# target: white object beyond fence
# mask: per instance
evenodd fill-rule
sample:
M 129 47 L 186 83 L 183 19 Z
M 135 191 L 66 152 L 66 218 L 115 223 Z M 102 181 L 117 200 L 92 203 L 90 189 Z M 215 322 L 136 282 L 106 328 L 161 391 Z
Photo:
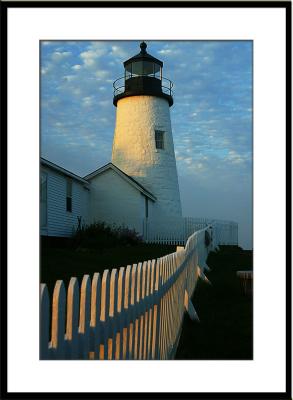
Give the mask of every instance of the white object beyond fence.
M 119 269 L 105 270 L 102 275 L 95 273 L 91 280 L 88 274 L 83 276 L 80 289 L 76 278 L 71 278 L 66 292 L 63 281 L 56 281 L 51 308 L 46 284 L 41 284 L 40 307 L 40 359 L 95 359 L 102 360 L 135 359 L 170 359 L 174 358 L 179 340 L 185 310 L 194 321 L 199 318 L 190 300 L 199 277 L 209 282 L 204 273 L 207 268 L 206 261 L 209 252 L 217 245 L 214 226 L 208 226 L 190 235 L 184 247 L 178 247 L 176 252 L 159 258 L 131 265 Z M 50 318 L 51 328 L 49 333 Z
M 167 224 L 165 220 L 145 218 L 143 222 L 143 238 L 145 242 L 152 243 L 173 244 L 184 245 L 190 235 L 194 232 L 204 228 L 209 225 L 213 225 L 213 232 L 214 242 L 218 245 L 238 245 L 238 225 L 236 222 L 204 218 L 180 217 L 169 217 L 168 215 Z

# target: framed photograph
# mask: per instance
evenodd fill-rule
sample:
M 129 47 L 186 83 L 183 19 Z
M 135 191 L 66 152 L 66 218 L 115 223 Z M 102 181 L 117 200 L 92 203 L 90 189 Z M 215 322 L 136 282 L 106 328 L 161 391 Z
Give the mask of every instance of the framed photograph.
M 102 2 L 1 2 L 2 49 L 4 57 L 2 83 L 2 193 L 7 190 L 7 205 L 2 194 L 1 233 L 1 254 L 8 268 L 1 268 L 2 293 L 7 292 L 7 304 L 1 303 L 2 326 L 7 325 L 7 335 L 2 331 L 1 356 L 1 389 L 3 398 L 17 397 L 132 398 L 291 398 L 291 340 L 290 205 L 290 183 L 291 138 L 290 90 L 291 76 L 291 3 L 207 2 Z

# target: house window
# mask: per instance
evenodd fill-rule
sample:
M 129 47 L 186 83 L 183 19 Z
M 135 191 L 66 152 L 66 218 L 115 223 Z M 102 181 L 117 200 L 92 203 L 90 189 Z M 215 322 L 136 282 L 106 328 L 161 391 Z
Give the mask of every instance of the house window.
M 159 130 L 155 130 L 155 139 L 156 149 L 164 149 L 164 131 Z
M 71 212 L 72 212 L 72 181 L 71 179 L 67 179 L 66 192 L 66 211 Z
M 47 174 L 45 173 L 41 173 L 40 192 L 40 221 L 41 227 L 46 227 L 47 225 Z

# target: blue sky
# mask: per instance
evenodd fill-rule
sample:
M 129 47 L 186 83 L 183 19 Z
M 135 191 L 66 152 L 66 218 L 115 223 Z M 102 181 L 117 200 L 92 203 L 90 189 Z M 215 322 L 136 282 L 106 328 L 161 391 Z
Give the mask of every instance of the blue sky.
M 182 206 L 184 216 L 207 217 L 234 220 L 239 223 L 239 243 L 245 248 L 252 248 L 252 41 L 146 41 L 148 45 L 147 52 L 164 62 L 163 75 L 174 82 L 174 104 L 170 110 Z M 110 161 L 116 110 L 112 103 L 113 93 L 112 82 L 123 75 L 123 61 L 138 53 L 140 41 L 51 41 L 41 43 L 41 156 L 81 176 L 85 175 Z

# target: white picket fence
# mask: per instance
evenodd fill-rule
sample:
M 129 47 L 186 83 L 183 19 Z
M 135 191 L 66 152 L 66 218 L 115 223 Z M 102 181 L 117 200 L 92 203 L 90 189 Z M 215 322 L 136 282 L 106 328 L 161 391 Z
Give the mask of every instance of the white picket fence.
M 204 218 L 180 217 L 168 217 L 167 220 L 158 218 L 154 219 L 149 218 L 145 218 L 143 222 L 143 238 L 145 242 L 150 243 L 173 244 L 184 245 L 191 234 L 196 231 L 204 228 L 209 225 L 213 226 L 214 243 L 218 245 L 238 245 L 238 225 L 236 222 Z
M 136 360 L 155 359 L 170 359 L 174 358 L 179 340 L 185 310 L 195 321 L 198 317 L 190 300 L 199 277 L 208 282 L 204 272 L 207 268 L 206 259 L 214 243 L 211 238 L 215 231 L 214 227 L 208 226 L 192 234 L 188 239 L 185 247 L 178 247 L 176 252 L 157 259 L 129 265 L 125 268 L 105 270 L 102 275 L 95 273 L 91 280 L 88 274 L 83 276 L 80 289 L 77 279 L 72 276 L 66 292 L 63 281 L 58 280 L 55 285 L 51 307 L 46 284 L 41 284 L 40 297 L 40 359 L 90 359 L 107 360 L 132 359 Z M 49 323 L 51 317 L 51 331 L 49 334 Z

